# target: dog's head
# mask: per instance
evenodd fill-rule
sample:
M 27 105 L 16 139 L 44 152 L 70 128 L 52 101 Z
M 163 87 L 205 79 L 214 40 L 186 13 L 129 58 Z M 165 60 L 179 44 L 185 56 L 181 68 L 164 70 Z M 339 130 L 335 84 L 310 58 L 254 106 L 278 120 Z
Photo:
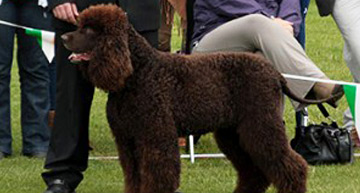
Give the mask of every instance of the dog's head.
M 130 76 L 133 71 L 130 58 L 130 53 L 128 45 L 128 35 L 129 25 L 127 17 L 124 11 L 120 8 L 114 5 L 99 5 L 95 6 L 92 6 L 81 13 L 78 18 L 78 28 L 76 31 L 67 33 L 61 36 L 65 47 L 74 53 L 68 58 L 75 63 L 86 63 L 82 68 L 89 80 L 97 87 L 106 91 L 117 91 L 123 87 L 126 79 Z

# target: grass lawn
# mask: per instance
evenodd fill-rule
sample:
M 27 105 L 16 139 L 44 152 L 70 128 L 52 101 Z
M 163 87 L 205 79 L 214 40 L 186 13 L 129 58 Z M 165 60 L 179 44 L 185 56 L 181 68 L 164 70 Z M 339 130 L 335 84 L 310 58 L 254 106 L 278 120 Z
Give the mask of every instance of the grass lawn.
M 11 91 L 12 99 L 13 153 L 12 157 L 0 161 L 0 193 L 40 193 L 46 188 L 40 176 L 43 169 L 43 160 L 25 158 L 20 155 L 21 150 L 20 107 L 20 94 L 16 63 L 15 60 L 12 75 Z M 307 20 L 307 52 L 311 59 L 332 79 L 336 80 L 351 81 L 351 76 L 343 60 L 342 53 L 343 43 L 340 34 L 331 18 L 319 18 L 314 2 L 311 3 Z M 225 159 L 199 159 L 193 164 L 183 158 L 180 190 L 185 193 L 229 193 L 235 188 L 236 175 L 229 162 Z M 360 193 L 360 162 L 356 159 L 354 164 L 349 165 L 313 166 L 309 167 L 308 188 L 308 193 Z M 105 192 L 110 193 L 123 192 L 123 181 L 121 168 L 116 160 L 103 160 L 99 161 L 91 160 L 83 181 L 77 189 L 78 193 L 94 193 Z M 116 151 L 105 116 L 105 110 L 106 94 L 97 90 L 92 107 L 90 129 L 92 145 L 96 148 L 91 154 L 95 156 L 116 156 Z M 200 142 L 196 147 L 196 152 L 218 152 L 215 142 L 210 134 L 202 138 Z M 289 138 L 293 136 L 295 127 L 294 112 L 288 100 L 287 103 L 285 117 Z M 342 113 L 348 106 L 343 98 L 338 109 L 331 109 L 331 115 L 341 123 L 342 119 Z M 316 107 L 310 107 L 310 119 L 316 123 L 323 119 Z M 175 35 L 173 49 L 177 50 L 180 46 L 178 34 L 174 29 Z M 266 193 L 275 193 L 274 189 L 270 188 Z

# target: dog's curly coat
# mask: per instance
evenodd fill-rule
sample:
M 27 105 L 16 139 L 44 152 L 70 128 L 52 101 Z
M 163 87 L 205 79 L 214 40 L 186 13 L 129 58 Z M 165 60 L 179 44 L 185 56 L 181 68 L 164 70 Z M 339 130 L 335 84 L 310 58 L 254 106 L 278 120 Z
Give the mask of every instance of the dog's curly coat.
M 306 191 L 307 162 L 290 148 L 287 138 L 281 112 L 282 100 L 282 92 L 287 89 L 285 80 L 268 62 L 251 54 L 239 53 L 222 53 L 185 56 L 160 52 L 152 48 L 129 24 L 125 13 L 119 7 L 108 5 L 99 5 L 83 11 L 79 17 L 79 31 L 91 27 L 96 38 L 86 40 L 94 45 L 86 47 L 91 57 L 87 65 L 81 65 L 84 73 L 95 86 L 110 93 L 107 105 L 107 117 L 118 147 L 120 161 L 125 175 L 125 193 L 172 193 L 179 187 L 180 165 L 177 137 L 184 134 L 213 132 L 217 143 L 221 150 L 232 163 L 239 175 L 235 193 L 264 193 L 271 183 L 278 189 L 279 193 L 302 193 Z M 65 43 L 71 51 L 77 50 L 70 43 L 76 40 L 76 32 L 67 34 Z

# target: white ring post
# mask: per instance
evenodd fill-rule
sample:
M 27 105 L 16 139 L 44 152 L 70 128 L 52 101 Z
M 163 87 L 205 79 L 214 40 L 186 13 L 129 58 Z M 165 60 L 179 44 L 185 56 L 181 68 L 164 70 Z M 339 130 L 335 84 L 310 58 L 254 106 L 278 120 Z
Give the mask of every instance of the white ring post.
M 195 162 L 194 149 L 194 139 L 193 135 L 189 135 L 189 145 L 190 155 L 190 159 L 191 163 L 194 163 Z

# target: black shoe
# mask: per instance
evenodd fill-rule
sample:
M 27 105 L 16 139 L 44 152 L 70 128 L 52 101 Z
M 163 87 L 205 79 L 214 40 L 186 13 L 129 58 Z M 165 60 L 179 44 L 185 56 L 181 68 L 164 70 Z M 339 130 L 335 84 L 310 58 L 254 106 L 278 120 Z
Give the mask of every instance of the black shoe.
M 24 156 L 25 156 L 29 158 L 30 158 L 45 159 L 47 154 L 46 152 L 34 152 L 36 153 L 32 153 L 24 154 Z
M 2 159 L 10 156 L 11 155 L 1 152 L 0 153 L 0 160 L 2 160 Z
M 64 181 L 60 179 L 57 179 L 53 181 L 54 182 L 49 183 L 47 190 L 43 193 L 75 193 L 75 191 L 70 189 L 65 183 Z

